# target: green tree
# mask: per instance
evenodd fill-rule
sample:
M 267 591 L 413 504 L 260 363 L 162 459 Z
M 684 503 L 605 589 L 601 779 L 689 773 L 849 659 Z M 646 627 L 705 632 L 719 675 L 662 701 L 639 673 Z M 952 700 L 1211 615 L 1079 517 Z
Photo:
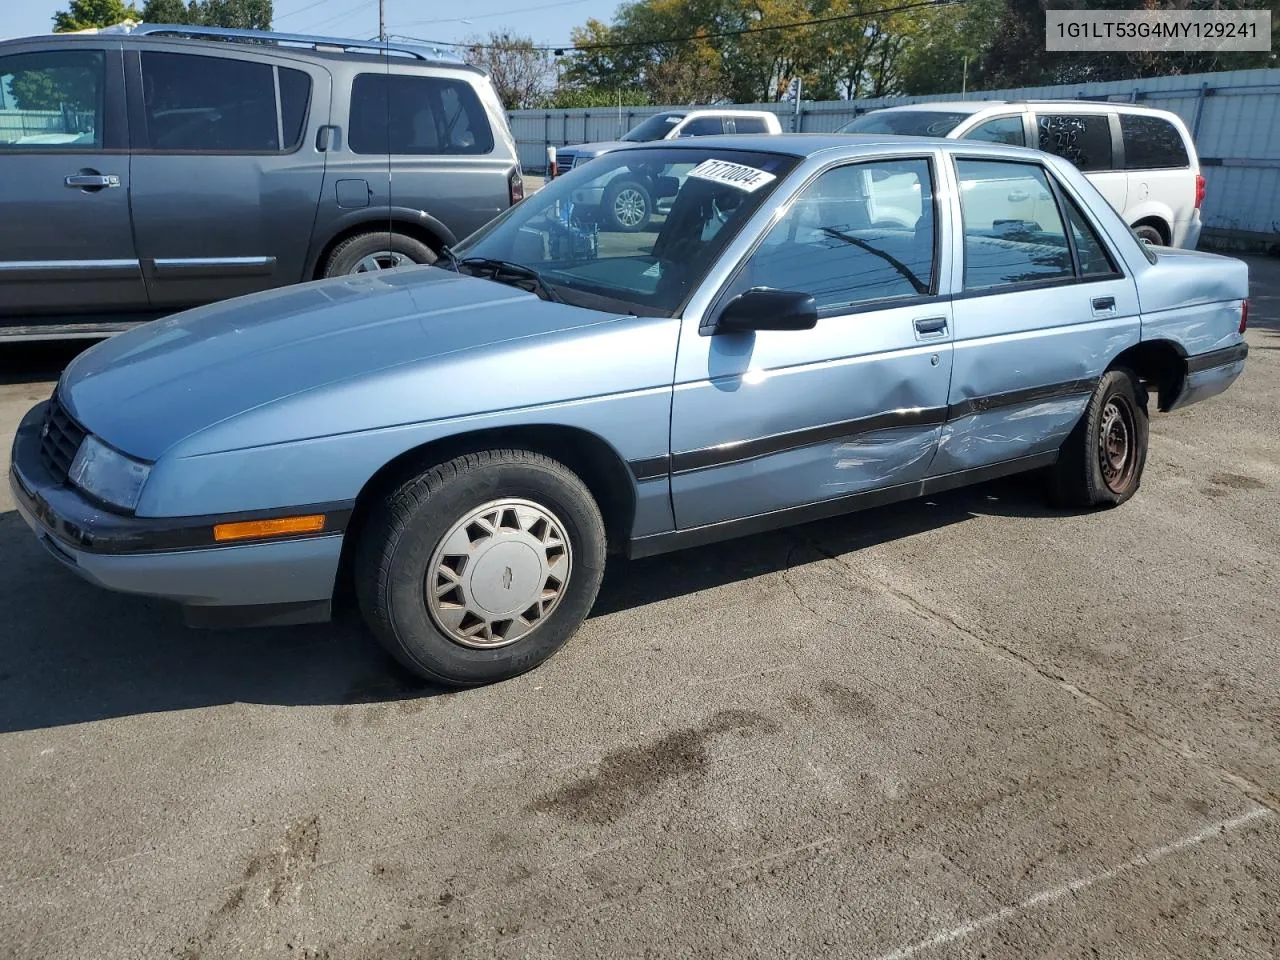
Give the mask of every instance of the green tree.
M 144 21 L 150 23 L 169 23 L 244 29 L 271 30 L 273 15 L 273 0 L 189 0 L 185 3 L 181 0 L 146 0 L 141 15 Z
M 53 18 L 55 32 L 70 32 L 112 26 L 131 19 L 136 20 L 140 16 L 138 10 L 131 4 L 126 6 L 123 0 L 70 0 L 67 11 L 58 11 Z
M 531 38 L 511 35 L 504 32 L 493 32 L 486 38 L 477 38 L 469 42 L 464 54 L 468 62 L 485 70 L 505 108 L 509 110 L 529 108 L 537 105 L 552 87 L 555 79 L 555 68 L 550 54 L 536 46 Z

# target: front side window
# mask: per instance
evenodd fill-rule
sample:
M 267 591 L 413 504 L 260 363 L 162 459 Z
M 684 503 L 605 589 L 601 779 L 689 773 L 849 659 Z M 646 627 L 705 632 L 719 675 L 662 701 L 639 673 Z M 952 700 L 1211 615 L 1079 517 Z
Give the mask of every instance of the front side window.
M 157 151 L 228 153 L 278 152 L 280 147 L 273 66 L 260 62 L 185 54 L 143 52 L 141 57 L 146 146 Z
M 671 317 L 703 280 L 724 247 L 792 169 L 797 159 L 782 155 L 718 149 L 676 149 L 657 146 L 606 154 L 561 176 L 495 220 L 456 249 L 466 271 L 497 278 L 497 260 L 534 270 L 557 297 L 578 305 L 612 312 Z M 663 203 L 643 227 L 625 232 L 610 228 L 605 204 L 621 183 L 638 184 Z
M 841 133 L 882 134 L 939 137 L 945 137 L 970 114 L 949 111 L 883 110 L 865 114 L 841 128 Z
M 1064 115 L 1038 115 L 1038 149 L 1064 158 L 1083 171 L 1106 171 L 1114 168 L 1110 126 L 1108 116 L 1099 114 Z
M 1124 165 L 1126 169 L 1157 169 L 1186 168 L 1191 166 L 1184 139 L 1173 123 L 1163 117 L 1139 114 L 1120 113 L 1119 117 L 1124 151 Z
M 956 160 L 964 234 L 964 289 L 981 290 L 1005 286 L 1070 279 L 1075 275 L 1065 229 L 1044 170 L 1036 164 L 1005 161 L 960 160 Z
M 21 54 L 0 58 L 0 149 L 75 149 L 94 150 L 102 149 L 105 90 L 104 54 L 99 51 L 62 51 L 58 52 Z
M 482 105 L 474 89 L 464 81 L 439 77 L 375 74 L 359 74 L 352 85 L 348 141 L 352 151 L 359 154 L 396 155 L 473 155 L 491 153 L 494 147 L 493 134 Z
M 692 118 L 680 129 L 679 136 L 686 137 L 716 135 L 724 133 L 722 118 L 716 116 L 706 116 Z
M 681 113 L 667 113 L 651 116 L 642 122 L 623 136 L 621 140 L 627 142 L 650 142 L 662 140 L 668 136 L 685 115 Z
M 923 158 L 850 164 L 827 171 L 805 188 L 747 261 L 729 289 L 731 296 L 759 286 L 813 294 L 821 314 L 833 315 L 863 303 L 927 295 L 935 289 L 935 231 L 932 176 L 929 162 Z
M 986 142 L 991 142 L 1022 146 L 1026 145 L 1025 133 L 1022 116 L 1010 116 L 990 119 L 981 123 L 964 135 L 962 139 Z

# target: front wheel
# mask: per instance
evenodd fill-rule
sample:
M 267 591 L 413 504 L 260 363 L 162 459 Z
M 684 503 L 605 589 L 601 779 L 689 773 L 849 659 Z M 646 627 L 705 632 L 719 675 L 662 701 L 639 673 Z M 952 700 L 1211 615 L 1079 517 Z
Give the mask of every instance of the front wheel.
M 1118 505 L 1130 499 L 1139 488 L 1148 451 L 1149 425 L 1145 390 L 1131 370 L 1119 368 L 1108 371 L 1099 381 L 1080 420 L 1061 448 L 1058 462 L 1051 474 L 1051 498 L 1060 505 L 1071 507 L 1104 507 Z
M 582 624 L 598 592 L 605 563 L 605 531 L 599 509 L 584 483 L 564 465 L 540 454 L 519 450 L 494 450 L 465 455 L 438 465 L 400 486 L 379 505 L 359 536 L 356 563 L 356 591 L 364 618 L 379 641 L 406 667 L 425 678 L 461 688 L 499 681 L 532 669 L 554 654 Z

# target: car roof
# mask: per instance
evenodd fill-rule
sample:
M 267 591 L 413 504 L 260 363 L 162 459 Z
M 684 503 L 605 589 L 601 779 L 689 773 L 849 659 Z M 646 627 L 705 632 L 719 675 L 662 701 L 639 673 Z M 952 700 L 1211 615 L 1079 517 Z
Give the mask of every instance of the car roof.
M 1051 107 L 1083 113 L 1102 112 L 1112 110 L 1123 112 L 1171 115 L 1169 111 L 1134 103 L 1097 100 L 1058 99 L 991 99 L 981 100 L 930 101 L 875 108 L 862 115 L 885 112 L 945 112 L 973 114 L 988 110 L 1002 110 L 1012 107 Z
M 710 147 L 726 150 L 786 155 L 804 159 L 821 154 L 846 155 L 852 157 L 873 157 L 880 154 L 898 154 L 939 149 L 947 151 L 1025 159 L 1043 159 L 1045 155 L 1030 148 L 994 143 L 926 137 L 909 137 L 880 134 L 785 133 L 767 136 L 758 134 L 718 135 L 634 144 L 619 148 L 619 152 L 649 149 L 705 150 Z

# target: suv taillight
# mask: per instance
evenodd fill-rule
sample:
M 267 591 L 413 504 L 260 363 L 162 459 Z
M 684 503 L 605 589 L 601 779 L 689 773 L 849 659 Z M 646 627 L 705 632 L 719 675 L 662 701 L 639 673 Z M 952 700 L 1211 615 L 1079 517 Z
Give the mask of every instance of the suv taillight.
M 1246 331 L 1247 327 L 1248 313 L 1248 300 L 1242 300 L 1241 315 L 1239 327 L 1239 333 L 1243 335 Z
M 522 201 L 525 197 L 525 191 L 523 179 L 520 170 L 516 169 L 510 174 L 509 181 L 509 195 L 510 205 L 513 206 Z
M 1200 209 L 1205 198 L 1206 188 L 1206 182 L 1203 175 L 1197 175 L 1196 180 L 1195 209 Z

